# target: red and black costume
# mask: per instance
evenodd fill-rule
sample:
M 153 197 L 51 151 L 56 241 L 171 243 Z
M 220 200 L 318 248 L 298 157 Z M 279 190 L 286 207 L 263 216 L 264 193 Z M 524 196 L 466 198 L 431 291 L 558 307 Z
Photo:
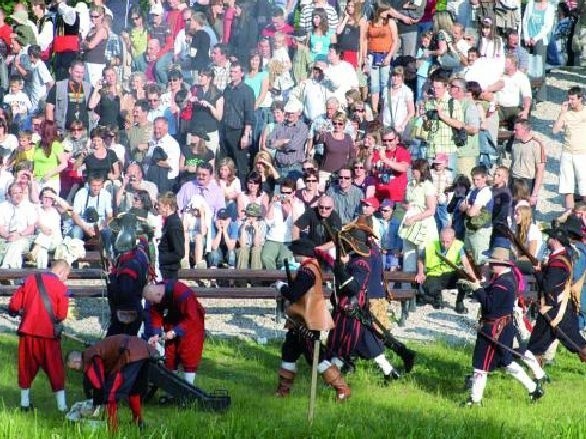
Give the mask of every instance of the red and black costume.
M 472 361 L 474 368 L 488 372 L 500 367 L 507 367 L 513 360 L 512 353 L 496 345 L 488 337 L 493 339 L 510 348 L 512 347 L 515 331 L 512 314 L 516 299 L 517 287 L 517 281 L 512 271 L 508 271 L 492 279 L 488 287 L 476 290 L 472 295 L 481 305 L 481 318 Z
M 376 357 L 384 352 L 384 346 L 382 342 L 375 334 L 372 329 L 363 325 L 360 320 L 350 315 L 348 311 L 355 307 L 367 309 L 368 304 L 366 291 L 371 270 L 368 257 L 360 256 L 353 252 L 348 263 L 345 267 L 339 264 L 335 267 L 336 281 L 338 285 L 338 296 L 333 318 L 336 327 L 330 332 L 327 344 L 328 358 L 346 358 L 351 355 L 356 354 L 364 358 L 371 359 Z
M 9 312 L 14 315 L 18 314 L 22 315 L 21 323 L 17 332 L 19 336 L 19 349 L 18 376 L 19 386 L 23 389 L 30 388 L 33 380 L 41 367 L 48 376 L 53 393 L 64 389 L 64 368 L 60 340 L 55 334 L 53 322 L 40 295 L 35 276 L 31 275 L 26 278 L 24 284 L 14 293 L 9 303 Z M 68 303 L 67 287 L 54 273 L 49 272 L 40 274 L 56 320 L 61 321 L 67 317 Z
M 125 334 L 136 336 L 142 323 L 142 291 L 148 280 L 149 259 L 144 249 L 139 246 L 119 256 L 109 276 L 108 293 L 108 298 L 111 314 L 111 322 L 106 335 Z
M 120 400 L 127 398 L 134 422 L 138 424 L 142 423 L 141 400 L 148 388 L 148 375 L 149 359 L 156 351 L 144 340 L 124 334 L 108 337 L 85 350 L 82 355 L 84 378 L 84 387 L 88 393 L 92 390 L 94 404 L 106 404 L 106 408 L 109 428 L 116 429 L 118 425 L 117 407 Z
M 527 349 L 537 356 L 543 355 L 553 341 L 557 338 L 570 352 L 579 353 L 582 360 L 586 361 L 586 340 L 580 335 L 577 311 L 571 298 L 563 298 L 570 292 L 566 291 L 566 282 L 571 281 L 572 271 L 571 259 L 566 249 L 551 254 L 547 265 L 542 271 L 535 274 L 537 281 L 542 293 L 542 303 L 528 344 Z M 567 301 L 564 313 L 561 305 L 563 301 Z M 563 313 L 561 320 L 557 319 L 559 313 Z M 560 320 L 557 325 L 552 325 L 556 320 Z
M 167 280 L 165 284 L 165 293 L 160 303 L 151 305 L 148 315 L 149 321 L 146 326 L 151 328 L 157 334 L 161 327 L 166 331 L 174 330 L 176 337 L 165 342 L 165 366 L 171 370 L 176 370 L 181 363 L 185 372 L 190 373 L 196 372 L 202 357 L 204 338 L 204 309 L 197 299 L 195 292 L 182 282 Z

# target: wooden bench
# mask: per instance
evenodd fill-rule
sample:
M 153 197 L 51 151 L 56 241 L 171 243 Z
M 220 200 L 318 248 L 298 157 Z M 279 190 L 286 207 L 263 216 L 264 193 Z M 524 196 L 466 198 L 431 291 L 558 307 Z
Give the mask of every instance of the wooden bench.
M 179 279 L 189 282 L 199 281 L 205 279 L 246 281 L 273 282 L 277 280 L 287 280 L 285 271 L 275 270 L 224 270 L 195 269 L 191 270 L 180 270 Z M 238 287 L 214 288 L 194 287 L 198 297 L 212 299 L 249 300 L 258 299 L 275 300 L 276 319 L 280 319 L 284 298 L 271 286 L 252 286 L 250 287 Z M 70 273 L 68 285 L 73 297 L 102 297 L 105 293 L 104 272 L 98 269 L 74 270 Z M 5 285 L 0 285 L 0 296 L 11 296 L 19 286 L 20 281 L 28 275 L 43 272 L 43 270 L 0 270 L 0 281 L 13 281 L 13 284 Z M 396 272 L 386 272 L 385 276 L 389 282 L 414 283 L 415 273 Z M 393 300 L 403 302 L 414 298 L 417 293 L 416 289 L 408 287 L 404 288 L 393 289 Z M 92 285 L 79 284 L 81 280 L 103 281 Z M 329 299 L 332 293 L 329 287 L 324 287 L 324 298 Z M 333 281 L 333 273 L 324 273 L 324 280 L 328 282 Z

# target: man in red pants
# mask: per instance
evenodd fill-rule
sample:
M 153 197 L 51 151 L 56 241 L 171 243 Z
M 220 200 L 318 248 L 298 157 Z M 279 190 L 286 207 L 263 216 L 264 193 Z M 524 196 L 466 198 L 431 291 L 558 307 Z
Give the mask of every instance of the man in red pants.
M 124 334 L 120 334 L 108 337 L 85 350 L 85 352 L 73 351 L 68 354 L 68 368 L 76 370 L 84 370 L 84 387 L 87 392 L 92 391 L 94 405 L 106 404 L 108 427 L 115 432 L 118 427 L 118 417 L 117 413 L 118 401 L 128 398 L 133 420 L 139 427 L 143 424 L 141 404 L 141 397 L 146 393 L 148 386 L 148 374 L 149 360 L 156 352 L 147 342 L 139 338 Z
M 31 275 L 26 278 L 24 283 L 14 294 L 9 303 L 9 314 L 14 315 L 22 314 L 22 320 L 18 329 L 19 343 L 18 379 L 21 390 L 21 410 L 26 411 L 31 410 L 30 397 L 30 386 L 41 367 L 48 376 L 52 390 L 56 396 L 58 410 L 62 412 L 67 411 L 64 388 L 65 379 L 60 337 L 57 325 L 67 317 L 68 307 L 67 287 L 64 283 L 68 277 L 70 270 L 69 264 L 63 260 L 57 260 L 52 263 L 51 271 L 36 275 Z M 44 286 L 44 295 L 39 288 L 39 281 Z
M 180 364 L 183 366 L 185 381 L 193 385 L 202 355 L 204 339 L 204 309 L 197 299 L 195 292 L 182 282 L 172 280 L 168 280 L 161 284 L 148 284 L 143 291 L 143 296 L 150 306 L 148 314 L 150 321 L 145 324 L 148 333 L 154 334 L 149 339 L 149 344 L 156 345 L 161 337 L 165 339 L 165 366 L 176 373 Z M 161 327 L 164 330 L 161 334 Z

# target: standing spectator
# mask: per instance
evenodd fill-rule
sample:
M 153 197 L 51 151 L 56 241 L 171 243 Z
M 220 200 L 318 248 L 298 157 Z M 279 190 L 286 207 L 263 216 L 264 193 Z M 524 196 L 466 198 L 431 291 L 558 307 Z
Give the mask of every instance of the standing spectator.
M 336 41 L 336 34 L 330 31 L 328 28 L 326 13 L 323 9 L 315 9 L 312 14 L 312 24 L 311 31 L 309 34 L 309 44 L 310 52 L 314 61 L 326 61 L 327 56 L 330 45 Z
M 129 31 L 122 32 L 122 37 L 132 58 L 135 58 L 143 54 L 147 50 L 148 33 L 144 23 L 145 18 L 142 10 L 137 4 L 130 9 L 129 14 L 131 24 Z
M 89 146 L 89 141 L 87 136 L 87 132 L 82 125 L 80 121 L 75 121 L 70 126 L 68 132 L 63 140 L 63 147 L 64 153 L 67 153 L 69 157 L 67 167 L 60 175 L 60 185 L 61 187 L 60 196 L 71 202 L 76 191 L 83 183 L 83 176 L 82 171 L 75 166 L 78 157 L 82 154 L 84 150 L 88 150 Z
M 507 248 L 511 248 L 511 242 L 504 228 L 509 226 L 512 212 L 512 193 L 508 186 L 509 176 L 509 169 L 504 166 L 500 166 L 495 169 L 492 189 L 493 205 L 492 220 L 493 230 L 490 244 L 490 248 L 498 247 Z
M 115 70 L 111 65 L 103 69 L 103 75 L 101 79 L 95 83 L 93 90 L 88 103 L 88 109 L 94 111 L 98 117 L 99 125 L 104 126 L 111 125 L 109 126 L 121 127 L 121 90 L 118 82 L 118 78 Z
M 83 35 L 81 14 L 74 8 L 70 6 L 64 1 L 60 1 L 57 6 L 56 25 L 53 49 L 55 53 L 54 61 L 55 79 L 58 82 L 66 79 L 68 74 L 68 70 L 79 55 L 80 51 L 80 35 Z M 83 75 L 82 76 L 77 82 L 81 82 Z
M 492 222 L 493 198 L 491 189 L 487 184 L 487 170 L 482 166 L 476 166 L 471 172 L 474 188 L 468 195 L 465 201 L 458 206 L 459 210 L 465 214 L 465 247 L 469 251 L 476 265 L 481 266 L 485 261 L 487 257 L 485 251 L 489 248 L 492 231 Z
M 184 231 L 182 222 L 178 214 L 177 197 L 171 192 L 165 192 L 158 197 L 159 211 L 163 219 L 163 227 L 161 232 L 161 236 L 158 248 L 158 257 L 160 274 L 163 279 L 168 279 L 177 280 L 181 261 L 185 255 Z
M 459 102 L 451 98 L 447 89 L 448 79 L 437 73 L 432 79 L 433 99 L 428 100 L 424 106 L 426 116 L 432 128 L 429 134 L 428 141 L 428 157 L 432 157 L 439 153 L 446 153 L 448 156 L 448 167 L 457 172 L 457 147 L 454 142 L 452 128 L 462 128 L 463 124 L 463 114 L 461 106 Z
M 219 43 L 214 46 L 211 53 L 212 66 L 211 67 L 214 73 L 213 82 L 217 89 L 223 92 L 230 81 L 231 64 L 228 58 L 228 52 L 227 47 L 223 44 Z
M 33 156 L 33 174 L 35 178 L 39 183 L 41 187 L 48 187 L 52 188 L 56 195 L 60 190 L 60 173 L 67 168 L 69 159 L 69 154 L 65 152 L 62 142 L 59 141 L 57 130 L 54 122 L 50 121 L 44 121 L 41 130 L 41 139 L 38 146 L 35 150 Z
M 145 163 L 145 158 L 149 148 L 149 144 L 152 138 L 153 132 L 153 124 L 149 121 L 148 116 L 149 105 L 147 100 L 140 99 L 135 102 L 133 110 L 133 115 L 134 123 L 128 131 L 129 149 L 130 160 L 136 162 L 141 165 Z
M 378 148 L 374 150 L 372 154 L 367 157 L 366 166 L 377 180 L 375 196 L 380 200 L 388 199 L 394 202 L 403 202 L 408 181 L 407 173 L 411 162 L 411 156 L 408 150 L 403 147 L 400 143 L 400 137 L 395 130 L 385 130 L 382 134 L 382 142 L 385 150 L 381 152 Z
M 295 181 L 290 179 L 285 179 L 281 186 L 280 194 L 274 196 L 272 201 L 269 206 L 265 221 L 267 227 L 266 236 L 266 240 L 262 249 L 261 257 L 264 268 L 268 270 L 273 270 L 281 266 L 284 259 L 292 259 L 293 256 L 289 248 L 292 241 L 294 224 L 306 208 L 294 195 L 295 187 Z
M 397 25 L 396 20 L 388 17 L 389 8 L 385 6 L 380 6 L 376 9 L 373 19 L 368 22 L 366 32 L 366 42 L 362 59 L 366 60 L 370 79 L 371 106 L 374 112 L 378 114 L 379 110 L 379 100 L 381 91 L 384 92 L 388 86 L 391 60 L 394 56 L 398 46 L 398 40 Z
M 161 55 L 172 55 L 174 38 L 171 27 L 164 21 L 164 10 L 161 3 L 153 3 L 149 11 L 150 23 L 148 30 L 149 41 L 156 40 L 159 42 L 160 52 Z
M 256 51 L 252 51 L 247 58 L 248 64 L 248 71 L 244 78 L 244 82 L 253 90 L 255 102 L 254 107 L 254 123 L 252 133 L 252 151 L 257 152 L 259 148 L 259 142 L 260 136 L 269 118 L 270 113 L 271 95 L 269 91 L 269 72 L 262 70 L 260 54 Z
M 191 94 L 194 101 L 192 106 L 191 131 L 199 131 L 207 134 L 208 140 L 206 141 L 209 149 L 217 156 L 219 151 L 219 132 L 218 130 L 219 122 L 222 118 L 224 106 L 224 98 L 214 83 L 214 71 L 206 68 L 199 71 L 198 73 L 199 82 L 197 86 L 192 87 Z
M 559 192 L 565 195 L 565 206 L 567 210 L 573 210 L 574 204 L 575 180 L 578 179 L 578 192 L 582 197 L 586 196 L 586 175 L 584 171 L 580 169 L 586 159 L 586 146 L 583 140 L 584 133 L 586 128 L 586 109 L 583 102 L 584 98 L 583 92 L 581 88 L 576 86 L 568 89 L 568 100 L 562 104 L 560 113 L 557 118 L 553 128 L 554 134 L 564 130 L 565 137 L 560 162 L 560 181 Z
M 437 198 L 437 205 L 435 215 L 437 229 L 440 231 L 450 226 L 450 220 L 447 209 L 448 199 L 447 191 L 452 186 L 453 180 L 453 175 L 451 171 L 446 168 L 448 159 L 446 154 L 439 153 L 433 160 L 433 167 L 430 171 Z
M 230 53 L 243 63 L 247 60 L 250 53 L 257 46 L 259 32 L 257 19 L 253 14 L 253 5 L 248 2 L 238 2 L 235 6 L 235 19 L 232 23 L 228 46 Z
M 171 107 L 174 103 L 169 99 L 165 101 L 162 98 L 161 87 L 154 84 L 149 84 L 146 88 L 147 99 L 149 104 L 148 120 L 152 122 L 159 117 L 166 118 L 169 135 L 175 136 L 178 130 L 177 121 Z M 168 77 L 172 76 L 176 79 L 181 78 L 181 73 L 176 70 L 173 70 L 168 73 Z
M 291 98 L 284 109 L 286 120 L 281 124 L 277 125 L 267 138 L 267 147 L 276 150 L 275 159 L 277 171 L 281 176 L 295 180 L 301 176 L 301 165 L 305 157 L 305 144 L 308 134 L 307 126 L 300 119 L 302 109 L 301 104 L 298 100 Z
M 23 255 L 29 250 L 37 221 L 37 216 L 35 207 L 31 202 L 24 198 L 24 192 L 17 177 L 14 182 L 10 184 L 7 191 L 9 199 L 0 204 L 0 260 L 2 260 L 0 268 L 4 269 L 15 268 L 19 269 L 22 267 Z
M 523 180 L 527 185 L 530 194 L 530 204 L 536 208 L 538 200 L 539 193 L 542 188 L 546 162 L 546 153 L 544 144 L 539 140 L 535 136 L 531 129 L 531 125 L 529 121 L 524 119 L 518 119 L 514 125 L 514 134 L 515 140 L 512 146 L 511 161 L 512 181 Z
M 332 44 L 329 49 L 328 56 L 328 67 L 324 73 L 326 81 L 330 84 L 330 89 L 343 107 L 347 104 L 345 95 L 347 91 L 353 88 L 359 88 L 358 76 L 353 66 L 349 63 L 341 59 L 341 48 L 336 44 Z
M 397 132 L 402 135 L 405 131 L 411 120 L 415 114 L 414 97 L 413 92 L 404 82 L 404 69 L 401 65 L 392 69 L 390 85 L 381 89 L 383 92 L 383 124 L 385 128 L 392 128 Z
M 9 304 L 9 312 L 14 315 L 21 315 L 22 319 L 18 330 L 19 340 L 18 365 L 19 386 L 21 390 L 20 407 L 22 411 L 29 411 L 32 407 L 30 400 L 30 390 L 32 383 L 40 367 L 46 372 L 57 401 L 57 409 L 61 412 L 67 412 L 64 387 L 65 375 L 61 347 L 60 335 L 56 326 L 67 317 L 68 306 L 67 287 L 64 283 L 69 276 L 70 268 L 69 264 L 63 260 L 58 260 L 53 263 L 51 271 L 46 273 L 28 276 L 23 284 L 13 295 Z
M 505 69 L 504 73 L 498 82 L 487 89 L 489 91 L 498 91 L 497 98 L 497 102 L 499 106 L 499 114 L 500 120 L 505 122 L 508 129 L 512 130 L 515 122 L 516 118 L 528 119 L 532 103 L 532 92 L 529 79 L 526 74 L 517 69 L 517 60 L 515 55 L 507 55 L 505 58 Z
M 160 192 L 165 192 L 174 188 L 179 172 L 180 152 L 180 148 L 178 142 L 172 137 L 168 131 L 168 123 L 166 118 L 162 117 L 158 117 L 154 120 L 153 127 L 153 141 L 150 145 L 146 156 L 147 162 L 143 166 L 147 180 L 155 182 L 154 178 L 157 178 L 158 187 Z M 156 177 L 157 171 L 159 176 Z M 149 178 L 152 174 L 153 178 Z
M 342 59 L 352 64 L 355 68 L 359 68 L 363 65 L 362 54 L 360 51 L 362 42 L 360 36 L 361 30 L 360 25 L 360 21 L 362 14 L 362 2 L 351 0 L 345 6 L 343 18 L 339 22 L 336 29 L 337 40 L 342 50 Z
M 228 155 L 235 161 L 239 178 L 243 180 L 249 170 L 248 159 L 248 153 L 252 143 L 252 126 L 254 115 L 254 94 L 252 89 L 248 85 L 243 82 L 244 73 L 240 64 L 234 63 L 230 69 L 231 84 L 225 88 L 223 96 L 224 100 L 224 108 L 222 120 L 221 147 L 222 156 Z
M 506 44 L 505 48 L 506 54 L 511 54 L 516 57 L 518 69 L 522 72 L 526 74 L 528 70 L 529 66 L 529 54 L 526 48 L 522 47 L 520 43 L 520 37 L 518 31 L 515 29 L 511 29 L 507 34 Z
M 489 17 L 484 17 L 481 21 L 478 49 L 480 56 L 494 61 L 500 67 L 504 65 L 504 53 L 505 51 L 504 44 L 500 36 L 496 35 L 496 28 L 493 19 Z
M 542 79 L 543 83 L 536 95 L 536 100 L 542 102 L 547 100 L 547 87 L 544 79 L 547 48 L 554 25 L 556 13 L 555 6 L 551 3 L 545 0 L 529 0 L 525 8 L 522 24 L 522 34 L 526 47 L 532 56 L 536 56 L 541 58 L 541 69 L 530 73 L 537 74 L 536 78 Z
M 320 63 L 315 63 L 312 68 L 310 77 L 298 85 L 296 97 L 302 102 L 304 118 L 308 123 L 312 123 L 316 120 L 324 117 L 327 110 L 328 102 L 328 98 L 331 94 L 324 80 L 324 66 Z M 330 114 L 337 112 L 339 104 L 330 103 Z M 291 100 L 294 96 L 292 95 Z
M 147 99 L 145 88 L 146 78 L 143 72 L 135 72 L 130 75 L 128 83 L 128 91 L 124 90 L 120 105 L 122 110 L 131 114 L 137 101 Z
M 299 21 L 299 27 L 309 33 L 311 31 L 312 23 L 312 19 L 314 15 L 314 11 L 317 9 L 323 9 L 327 17 L 328 27 L 331 32 L 335 34 L 338 23 L 338 16 L 335 8 L 329 4 L 327 0 L 313 0 L 314 1 L 301 9 L 301 13 Z
M 30 74 L 30 80 L 25 81 L 25 92 L 29 97 L 32 105 L 31 112 L 33 114 L 39 110 L 41 102 L 44 102 L 47 94 L 53 85 L 54 83 L 53 79 L 45 63 L 41 58 L 40 46 L 33 45 L 28 48 L 27 52 L 30 63 L 30 69 L 27 68 L 27 78 Z
M 361 190 L 352 184 L 352 172 L 348 166 L 342 166 L 338 172 L 338 180 L 337 184 L 334 183 L 330 188 L 327 193 L 332 199 L 336 210 L 343 224 L 346 224 L 354 220 L 360 212 L 360 202 L 363 197 Z
M 385 270 L 396 271 L 399 266 L 399 254 L 401 253 L 403 244 L 398 235 L 399 228 L 401 222 L 394 213 L 394 208 L 395 204 L 389 200 L 384 200 L 380 205 L 380 215 L 378 228 L 379 230 L 379 238 L 380 246 L 383 256 L 383 264 Z
M 462 127 L 466 133 L 466 144 L 458 146 L 457 155 L 457 172 L 467 175 L 471 173 L 472 168 L 476 166 L 480 152 L 478 134 L 480 132 L 482 119 L 477 106 L 471 95 L 466 89 L 466 82 L 460 78 L 456 78 L 451 81 L 449 91 L 452 99 L 459 102 L 461 106 L 464 118 Z
M 64 131 L 75 121 L 80 121 L 85 128 L 89 126 L 88 106 L 87 106 L 90 95 L 91 85 L 83 80 L 85 71 L 84 61 L 74 60 L 69 68 L 69 78 L 56 82 L 49 92 L 45 110 L 45 119 L 55 121 L 58 130 Z
M 81 45 L 83 52 L 84 59 L 86 67 L 87 79 L 90 84 L 95 85 L 100 79 L 106 63 L 105 54 L 106 46 L 108 38 L 108 30 L 105 21 L 105 11 L 103 6 L 93 5 L 90 8 L 90 16 L 93 26 L 85 39 L 82 40 Z
M 400 54 L 404 56 L 408 56 L 415 57 L 417 45 L 417 24 L 421 21 L 427 2 L 422 2 L 405 3 L 401 1 L 395 1 L 391 2 L 391 8 L 387 13 L 388 17 L 396 19 L 397 25 L 398 37 L 400 42 L 399 46 Z
M 332 173 L 339 171 L 343 167 L 347 167 L 355 158 L 355 150 L 353 141 L 350 135 L 344 132 L 347 120 L 344 113 L 338 112 L 334 117 L 332 122 L 333 128 L 333 132 L 325 131 L 319 134 L 317 144 L 324 144 L 323 153 L 323 161 L 319 172 L 321 182 L 327 181 Z
M 5 43 L 7 47 L 10 47 L 11 39 L 10 37 L 13 32 L 12 28 L 9 24 L 5 22 L 5 14 L 4 10 L 0 8 L 0 39 Z

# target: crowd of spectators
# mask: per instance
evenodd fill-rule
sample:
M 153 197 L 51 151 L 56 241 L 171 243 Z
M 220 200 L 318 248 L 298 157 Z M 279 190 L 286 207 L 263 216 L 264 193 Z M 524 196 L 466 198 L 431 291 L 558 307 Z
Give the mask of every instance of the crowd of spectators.
M 507 245 L 492 224 L 523 224 L 516 233 L 531 241 L 536 233 L 530 225 L 542 186 L 547 148 L 531 129 L 531 110 L 548 96 L 544 76 L 549 66 L 579 64 L 582 55 L 579 43 L 581 16 L 575 2 L 499 0 L 414 1 L 302 0 L 151 0 L 147 9 L 130 0 L 79 2 L 33 0 L 17 3 L 8 15 L 0 9 L 0 267 L 19 269 L 28 258 L 42 269 L 65 239 L 90 240 L 99 231 L 109 257 L 115 256 L 111 218 L 131 211 L 153 228 L 162 277 L 176 277 L 180 267 L 278 269 L 291 254 L 287 244 L 303 235 L 313 240 L 317 249 L 334 256 L 333 232 L 363 214 L 379 238 L 387 269 L 415 271 L 417 252 L 443 229 L 451 226 L 481 264 L 489 244 Z M 567 133 L 560 164 L 560 187 L 568 211 L 574 208 L 574 192 L 586 196 L 586 176 L 580 166 L 586 151 L 580 135 L 586 131 L 582 89 L 571 88 L 553 130 Z M 504 147 L 512 157 L 511 168 L 500 166 L 499 128 L 514 133 Z

